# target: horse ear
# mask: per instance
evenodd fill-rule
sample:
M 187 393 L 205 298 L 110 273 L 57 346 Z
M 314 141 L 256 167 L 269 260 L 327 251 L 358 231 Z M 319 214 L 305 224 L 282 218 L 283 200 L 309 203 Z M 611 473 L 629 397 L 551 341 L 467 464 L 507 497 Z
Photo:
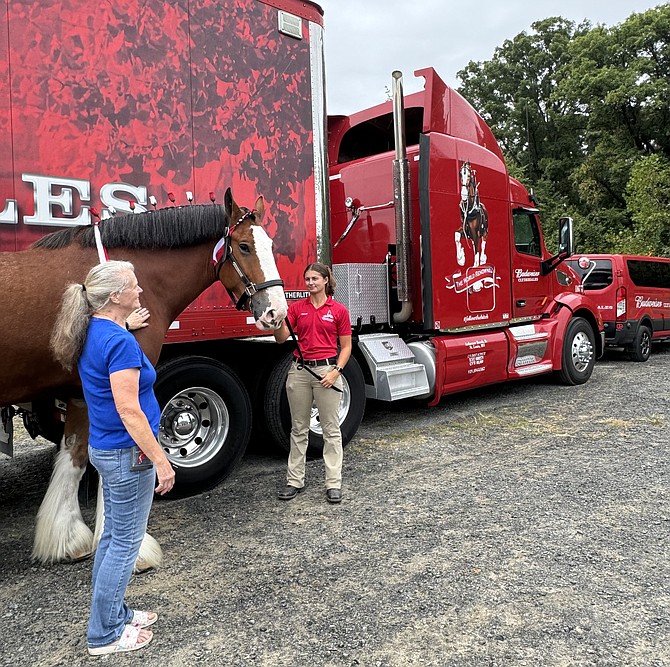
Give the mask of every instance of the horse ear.
M 263 196 L 259 196 L 256 201 L 254 206 L 254 210 L 256 214 L 257 222 L 261 222 L 263 218 L 265 210 L 264 204 L 264 200 Z
M 232 194 L 231 188 L 227 188 L 224 196 L 224 200 L 225 210 L 230 219 L 232 218 L 233 206 L 234 202 Z

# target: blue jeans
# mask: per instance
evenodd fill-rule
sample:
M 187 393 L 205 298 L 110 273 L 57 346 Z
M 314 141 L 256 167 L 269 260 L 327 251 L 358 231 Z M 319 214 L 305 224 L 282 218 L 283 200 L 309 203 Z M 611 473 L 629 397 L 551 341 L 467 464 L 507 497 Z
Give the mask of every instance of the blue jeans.
M 91 610 L 87 638 L 89 647 L 105 646 L 116 641 L 122 633 L 125 625 L 132 619 L 132 610 L 126 605 L 124 597 L 147 526 L 153 495 L 155 476 L 154 467 L 141 471 L 130 471 L 131 448 L 107 450 L 88 447 L 90 461 L 99 473 L 102 483 L 105 518 L 103 531 L 95 556 L 92 580 L 93 588 Z

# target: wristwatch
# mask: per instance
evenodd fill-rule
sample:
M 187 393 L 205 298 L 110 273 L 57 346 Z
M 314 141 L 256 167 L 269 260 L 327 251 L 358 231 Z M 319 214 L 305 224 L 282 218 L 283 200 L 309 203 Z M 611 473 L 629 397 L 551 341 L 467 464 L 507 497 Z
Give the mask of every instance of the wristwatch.
M 341 375 L 343 372 L 343 368 L 339 366 L 335 366 L 334 369 L 335 370 L 339 372 Z

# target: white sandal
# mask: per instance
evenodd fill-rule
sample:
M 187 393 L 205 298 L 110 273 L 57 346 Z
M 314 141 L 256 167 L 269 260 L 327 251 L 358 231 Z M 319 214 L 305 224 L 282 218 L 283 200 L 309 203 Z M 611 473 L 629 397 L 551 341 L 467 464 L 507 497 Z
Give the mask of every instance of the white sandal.
M 153 640 L 153 633 L 150 631 L 146 631 L 149 635 L 148 640 L 140 641 L 140 633 L 142 628 L 128 624 L 125 626 L 121 636 L 116 642 L 105 646 L 97 647 L 88 647 L 89 654 L 93 656 L 98 656 L 116 653 L 134 651 L 145 647 Z
M 133 614 L 132 618 L 129 622 L 130 625 L 144 629 L 154 624 L 158 619 L 158 614 L 151 611 L 133 610 Z

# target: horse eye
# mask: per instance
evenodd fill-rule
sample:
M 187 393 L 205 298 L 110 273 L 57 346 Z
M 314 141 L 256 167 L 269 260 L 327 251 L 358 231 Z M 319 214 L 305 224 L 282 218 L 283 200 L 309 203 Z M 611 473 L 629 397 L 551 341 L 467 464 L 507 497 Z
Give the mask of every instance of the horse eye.
M 246 243 L 240 243 L 239 246 L 240 251 L 244 254 L 249 255 L 247 254 L 251 254 L 251 250 L 249 245 Z

